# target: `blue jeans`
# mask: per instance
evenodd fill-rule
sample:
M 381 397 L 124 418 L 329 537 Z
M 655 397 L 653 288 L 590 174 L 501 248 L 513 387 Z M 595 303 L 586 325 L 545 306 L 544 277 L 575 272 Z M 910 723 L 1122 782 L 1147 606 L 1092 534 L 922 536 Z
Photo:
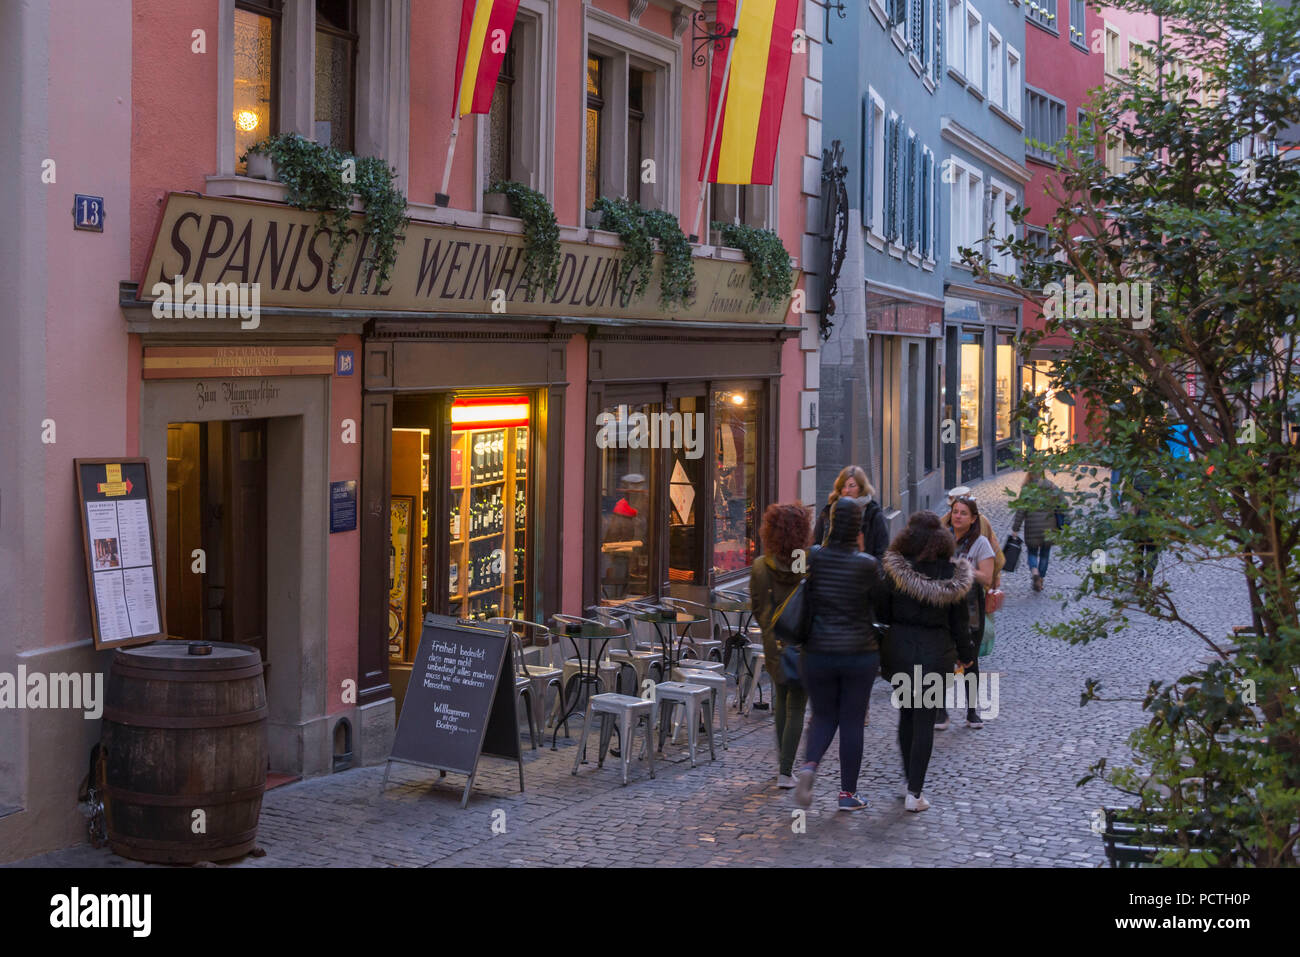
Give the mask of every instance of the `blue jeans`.
M 806 742 L 805 761 L 819 764 L 838 728 L 842 792 L 856 793 L 863 752 L 863 727 L 870 691 L 879 667 L 879 654 L 875 652 L 859 655 L 828 655 L 804 652 L 804 683 L 813 711 L 812 724 Z
M 1028 564 L 1031 570 L 1037 570 L 1040 577 L 1045 578 L 1047 573 L 1051 546 L 1048 542 L 1038 546 L 1026 546 Z

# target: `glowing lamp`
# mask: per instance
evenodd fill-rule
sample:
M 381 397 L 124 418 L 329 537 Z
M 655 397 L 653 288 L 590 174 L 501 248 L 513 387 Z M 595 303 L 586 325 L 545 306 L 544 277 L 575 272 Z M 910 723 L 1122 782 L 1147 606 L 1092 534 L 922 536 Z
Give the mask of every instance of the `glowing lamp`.
M 524 426 L 529 424 L 529 402 L 525 396 L 456 399 L 451 410 L 451 427 L 453 431 Z
M 235 117 L 235 123 L 238 129 L 244 132 L 250 132 L 256 129 L 259 124 L 259 118 L 257 114 L 250 110 L 241 110 L 236 112 Z
M 746 399 L 744 393 L 733 393 L 731 397 L 732 403 L 738 406 L 745 404 Z

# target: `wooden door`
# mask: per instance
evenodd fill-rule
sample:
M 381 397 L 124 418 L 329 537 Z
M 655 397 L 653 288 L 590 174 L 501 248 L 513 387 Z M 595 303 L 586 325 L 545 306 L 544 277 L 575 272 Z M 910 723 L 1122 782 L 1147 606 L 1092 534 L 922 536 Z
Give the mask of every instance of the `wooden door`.
M 195 549 L 202 549 L 201 456 L 200 426 L 196 423 L 174 423 L 167 426 L 166 605 L 168 612 L 169 637 L 197 641 L 203 638 L 202 596 L 204 576 L 193 571 Z
M 225 583 L 222 621 L 225 641 L 248 644 L 258 648 L 265 664 L 267 659 L 266 623 L 267 517 L 266 420 L 236 420 L 224 423 L 226 456 L 223 470 L 226 506 L 222 532 L 225 567 Z

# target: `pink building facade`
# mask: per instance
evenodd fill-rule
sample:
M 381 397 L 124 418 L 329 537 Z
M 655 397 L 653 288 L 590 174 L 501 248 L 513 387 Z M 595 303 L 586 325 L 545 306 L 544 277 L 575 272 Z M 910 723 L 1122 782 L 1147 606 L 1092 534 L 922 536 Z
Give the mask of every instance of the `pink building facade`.
M 765 504 L 812 496 L 816 375 L 814 318 L 751 297 L 743 253 L 707 243 L 694 247 L 698 296 L 685 308 L 659 308 L 657 277 L 643 298 L 619 296 L 610 266 L 624 256 L 617 235 L 589 227 L 586 212 L 598 196 L 628 196 L 676 215 L 688 233 L 701 191 L 696 176 L 705 138 L 709 45 L 693 38 L 709 27 L 700 0 L 522 0 L 492 114 L 462 119 L 446 206 L 436 206 L 451 123 L 457 32 L 448 5 L 374 0 L 120 1 L 78 6 L 75 18 L 27 4 L 4 9 L 8 117 L 25 135 L 5 143 L 18 183 L 18 234 L 0 263 L 18 306 L 5 322 L 16 374 L 0 381 L 10 411 L 0 429 L 2 597 L 14 628 L 0 640 L 0 672 L 108 672 L 111 651 L 94 651 L 71 462 L 80 457 L 144 456 L 150 464 L 155 529 L 170 638 L 245 642 L 261 649 L 267 671 L 272 771 L 306 776 L 386 759 L 424 613 L 547 619 L 645 595 L 698 594 L 747 573 Z M 268 134 L 290 131 L 393 166 L 411 220 L 388 285 L 370 282 L 353 240 L 333 281 L 316 215 L 288 206 L 286 186 L 247 174 L 242 151 Z M 75 711 L 0 711 L 0 859 L 17 859 L 85 836 L 76 792 L 100 724 Z M 805 225 L 821 184 L 817 45 L 823 12 L 813 3 L 789 73 L 774 185 L 707 189 L 706 217 L 774 229 L 800 268 L 816 250 Z M 561 289 L 532 301 L 516 284 L 523 225 L 484 190 L 498 178 L 534 187 L 551 202 L 561 229 Z M 158 316 L 155 284 L 179 275 L 191 283 L 259 283 L 261 313 L 253 320 Z M 602 434 L 600 423 L 641 414 L 664 427 L 668 448 Z M 74 231 L 68 213 L 74 192 L 104 197 L 104 232 Z

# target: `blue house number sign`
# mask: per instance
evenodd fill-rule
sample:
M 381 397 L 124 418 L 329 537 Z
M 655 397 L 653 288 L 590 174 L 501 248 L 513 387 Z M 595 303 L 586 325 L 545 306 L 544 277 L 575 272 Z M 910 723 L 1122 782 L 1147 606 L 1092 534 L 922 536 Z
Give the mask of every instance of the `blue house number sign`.
M 74 228 L 81 230 L 86 230 L 102 232 L 104 219 L 104 201 L 102 197 L 79 194 L 75 194 L 74 213 Z

